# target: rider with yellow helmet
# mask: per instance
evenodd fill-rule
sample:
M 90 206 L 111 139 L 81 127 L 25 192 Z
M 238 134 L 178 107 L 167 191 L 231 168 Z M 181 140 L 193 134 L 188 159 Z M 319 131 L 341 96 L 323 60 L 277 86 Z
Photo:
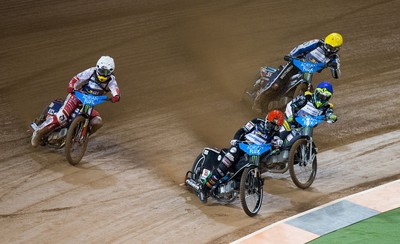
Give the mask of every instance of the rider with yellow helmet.
M 323 39 L 316 39 L 305 42 L 292 50 L 284 59 L 288 60 L 292 57 L 300 58 L 304 58 L 308 61 L 313 62 L 317 62 L 326 63 L 328 68 L 330 68 L 333 78 L 338 79 L 340 75 L 340 61 L 338 53 L 343 43 L 343 38 L 341 34 L 337 33 L 331 33 Z
M 285 65 L 281 65 L 277 71 L 273 73 L 269 79 L 268 78 L 270 84 L 274 83 L 278 79 L 288 81 L 291 77 L 297 73 L 297 70 L 292 68 L 292 65 L 290 61 L 293 58 L 298 58 L 308 62 L 317 63 L 324 63 L 331 70 L 332 78 L 338 79 L 340 75 L 340 59 L 338 53 L 343 43 L 343 38 L 341 34 L 337 33 L 331 33 L 323 39 L 314 39 L 303 43 L 293 49 L 289 54 L 284 57 L 284 60 L 289 62 Z M 264 86 L 263 83 L 264 79 L 258 79 L 249 92 L 253 97 L 259 89 Z

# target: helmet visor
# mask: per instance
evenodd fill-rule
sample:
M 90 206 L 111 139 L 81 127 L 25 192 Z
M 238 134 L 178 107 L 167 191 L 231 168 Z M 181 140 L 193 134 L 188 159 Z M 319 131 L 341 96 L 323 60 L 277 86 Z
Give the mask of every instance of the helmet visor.
M 97 68 L 97 74 L 100 76 L 109 77 L 112 73 L 112 71 L 108 69 L 104 68 Z
M 267 121 L 265 125 L 267 131 L 278 131 L 280 130 L 280 126 L 268 121 Z
M 327 102 L 328 102 L 332 95 L 331 92 L 330 92 L 325 89 L 317 88 L 316 91 L 316 98 L 317 102 L 322 102 L 320 103 L 325 104 Z
M 331 53 L 335 53 L 339 51 L 340 49 L 340 47 L 334 47 L 328 44 L 326 44 L 324 45 L 326 50 Z

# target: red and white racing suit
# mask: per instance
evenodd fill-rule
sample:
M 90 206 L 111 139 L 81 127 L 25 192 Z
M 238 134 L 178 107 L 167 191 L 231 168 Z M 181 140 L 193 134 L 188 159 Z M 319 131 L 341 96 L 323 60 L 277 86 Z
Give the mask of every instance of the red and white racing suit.
M 104 95 L 110 91 L 114 98 L 119 97 L 114 101 L 118 101 L 120 96 L 120 91 L 117 84 L 115 76 L 111 75 L 108 80 L 104 82 L 99 82 L 97 79 L 96 70 L 95 66 L 91 68 L 87 69 L 73 77 L 69 83 L 68 90 L 78 90 L 95 95 Z M 58 125 L 62 125 L 66 123 L 73 112 L 82 102 L 71 92 L 66 98 L 63 105 L 55 116 L 50 117 L 45 121 L 38 127 L 39 131 L 46 129 L 51 129 Z M 102 120 L 98 111 L 93 110 L 91 116 L 92 134 L 98 129 L 102 126 Z

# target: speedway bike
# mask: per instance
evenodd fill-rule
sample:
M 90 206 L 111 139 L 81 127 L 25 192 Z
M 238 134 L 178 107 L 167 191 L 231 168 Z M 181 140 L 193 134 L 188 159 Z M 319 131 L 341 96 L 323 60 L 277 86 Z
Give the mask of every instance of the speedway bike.
M 262 205 L 263 199 L 263 189 L 264 181 L 261 175 L 262 173 L 260 169 L 261 159 L 270 157 L 273 152 L 269 143 L 259 145 L 246 142 L 239 142 L 238 146 L 243 152 L 243 156 L 239 159 L 235 169 L 229 169 L 228 173 L 213 186 L 208 195 L 221 203 L 231 203 L 239 196 L 243 210 L 250 217 L 257 215 Z M 214 148 L 205 148 L 196 159 L 192 167 L 192 170 L 187 172 L 185 178 L 185 185 L 191 188 L 197 195 L 204 194 L 201 189 L 213 170 L 217 167 L 228 150 L 226 149 L 219 150 Z M 207 198 L 205 198 L 204 203 L 207 203 Z
M 283 109 L 285 105 L 295 97 L 301 94 L 308 90 L 310 91 L 313 89 L 312 84 L 313 73 L 320 72 L 327 67 L 325 63 L 307 61 L 303 59 L 295 58 L 291 58 L 287 64 L 276 69 L 272 67 L 262 67 L 261 70 L 257 76 L 256 81 L 252 83 L 251 87 L 245 89 L 242 98 L 242 102 L 251 106 L 253 111 L 260 113 L 266 113 L 274 109 Z
M 95 106 L 106 101 L 111 101 L 107 96 L 97 96 L 90 94 L 85 94 L 75 90 L 75 95 L 82 103 L 71 115 L 66 124 L 58 126 L 54 128 L 42 136 L 40 144 L 43 146 L 47 146 L 51 148 L 60 149 L 65 147 L 65 155 L 68 161 L 72 165 L 76 165 L 80 162 L 86 151 L 91 130 L 90 120 L 91 114 Z M 64 101 L 61 99 L 56 99 L 51 102 L 43 111 L 41 115 L 30 124 L 30 128 L 32 132 L 37 131 L 42 123 L 49 117 L 55 116 L 62 106 Z

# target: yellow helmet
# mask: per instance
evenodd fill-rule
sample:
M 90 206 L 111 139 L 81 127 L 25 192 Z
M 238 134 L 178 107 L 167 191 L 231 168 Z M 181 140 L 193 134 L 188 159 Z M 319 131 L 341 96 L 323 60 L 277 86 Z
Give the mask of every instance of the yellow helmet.
M 324 44 L 325 42 L 325 48 L 330 52 L 337 52 L 340 48 L 343 43 L 343 36 L 338 33 L 331 33 L 325 37 Z

